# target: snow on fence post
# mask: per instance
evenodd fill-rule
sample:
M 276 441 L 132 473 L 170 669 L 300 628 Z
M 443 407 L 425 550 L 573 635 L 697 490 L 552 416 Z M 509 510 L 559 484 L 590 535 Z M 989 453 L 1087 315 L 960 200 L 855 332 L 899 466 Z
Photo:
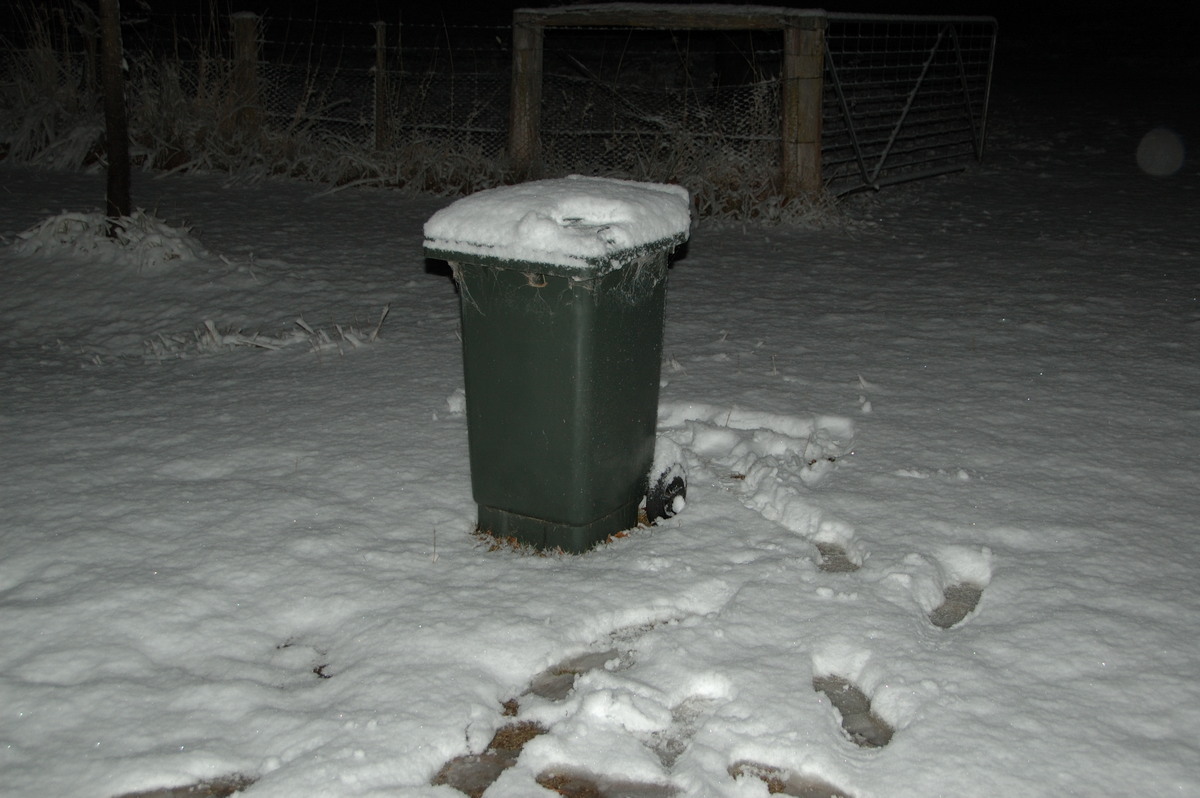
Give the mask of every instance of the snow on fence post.
M 388 138 L 387 112 L 388 108 L 386 58 L 386 23 L 382 21 L 372 23 L 376 33 L 376 60 L 374 70 L 374 137 L 375 149 L 380 152 L 385 148 Z
M 508 140 L 508 155 L 514 176 L 519 180 L 538 177 L 541 170 L 541 144 L 540 135 L 542 86 L 543 26 L 538 22 L 523 19 L 517 9 L 513 21 L 513 58 Z
M 256 135 L 260 127 L 262 115 L 258 87 L 259 33 L 259 16 L 252 12 L 238 12 L 231 15 L 234 46 L 234 56 L 232 77 L 234 106 L 233 122 L 235 131 Z
M 825 15 L 813 15 L 789 18 L 784 29 L 784 51 L 781 95 L 782 136 L 781 171 L 783 195 L 788 198 L 818 195 L 822 188 L 821 152 L 822 136 L 822 96 L 824 61 L 824 35 L 827 22 Z

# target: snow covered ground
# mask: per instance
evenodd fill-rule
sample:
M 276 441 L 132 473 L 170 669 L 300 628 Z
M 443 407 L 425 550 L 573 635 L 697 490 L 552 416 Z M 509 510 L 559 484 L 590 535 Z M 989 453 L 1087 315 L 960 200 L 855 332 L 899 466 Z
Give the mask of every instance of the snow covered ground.
M 816 230 L 701 224 L 669 278 L 661 428 L 681 445 L 691 476 L 684 513 L 581 556 L 537 556 L 490 548 L 473 536 L 456 296 L 449 278 L 421 258 L 422 223 L 448 200 L 280 183 L 226 186 L 217 176 L 140 177 L 134 201 L 174 227 L 147 220 L 138 246 L 78 252 L 95 217 L 66 217 L 31 240 L 16 234 L 59 214 L 100 206 L 104 176 L 0 169 L 0 443 L 0 795 L 102 798 L 223 779 L 249 796 L 456 796 L 452 786 L 431 784 L 448 763 L 482 763 L 496 733 L 515 723 L 540 731 L 488 790 L 487 797 L 552 795 L 537 784 L 589 777 L 612 795 L 758 796 L 818 780 L 851 797 L 1200 795 L 1200 623 L 1197 428 L 1200 423 L 1200 174 L 1193 156 L 1175 176 L 1147 176 L 1134 158 L 1141 136 L 1164 119 L 1107 110 L 1045 118 L 1013 104 L 1002 109 L 980 171 L 900 187 L 849 204 L 852 221 Z M 930 619 L 958 586 L 981 591 L 977 606 Z M 544 688 L 555 670 L 580 672 L 569 692 Z M 861 706 L 836 708 L 842 687 Z

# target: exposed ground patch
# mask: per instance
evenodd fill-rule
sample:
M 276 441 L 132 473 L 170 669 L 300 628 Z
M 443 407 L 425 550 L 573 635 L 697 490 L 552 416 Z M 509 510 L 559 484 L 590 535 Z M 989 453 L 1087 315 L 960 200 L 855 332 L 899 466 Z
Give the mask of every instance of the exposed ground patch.
M 484 753 L 460 756 L 446 763 L 430 783 L 435 786 L 447 785 L 472 798 L 479 798 L 499 777 L 506 770 L 515 764 L 525 744 L 546 731 L 545 727 L 533 722 L 517 722 L 504 727 L 497 731 Z
M 519 721 L 500 728 L 483 753 L 456 757 L 445 764 L 431 782 L 433 786 L 448 785 L 472 798 L 479 798 L 499 777 L 506 770 L 515 764 L 525 743 L 548 730 L 536 722 Z M 570 658 L 536 675 L 524 695 L 534 695 L 550 701 L 560 701 L 568 696 L 579 674 L 606 667 L 616 659 L 619 667 L 627 665 L 621 652 L 611 649 L 601 652 L 589 653 Z M 502 703 L 502 716 L 514 717 L 521 711 L 518 698 L 512 698 Z M 571 789 L 583 789 L 580 785 L 587 783 L 612 785 L 617 782 L 586 782 L 589 777 L 573 776 L 562 783 Z M 618 796 L 643 794 L 622 792 L 603 792 L 565 792 L 560 794 L 573 796 L 577 795 Z M 671 793 L 644 793 L 647 798 Z
M 124 794 L 115 798 L 225 798 L 254 784 L 257 779 L 241 774 L 231 774 L 225 776 L 188 785 L 155 789 Z
M 624 664 L 621 653 L 613 648 L 603 652 L 585 654 L 564 661 L 546 670 L 534 677 L 527 692 L 552 701 L 558 701 L 564 699 L 573 687 L 577 676 L 591 670 L 602 669 L 610 662 L 617 660 Z
M 567 798 L 669 798 L 678 791 L 671 785 L 655 784 L 639 782 L 612 780 L 577 771 L 557 770 L 549 770 L 539 775 L 536 780 L 539 785 Z
M 768 793 L 792 796 L 796 798 L 852 798 L 849 794 L 817 778 L 793 773 L 784 769 L 752 762 L 739 762 L 729 768 L 730 775 L 735 778 L 752 777 L 760 779 L 767 785 Z
M 825 694 L 842 718 L 842 726 L 853 742 L 864 748 L 878 748 L 886 745 L 891 741 L 894 731 L 891 726 L 874 714 L 871 710 L 870 700 L 859 688 L 849 681 L 839 676 L 818 676 L 813 679 L 814 690 Z
M 668 769 L 673 768 L 678 758 L 686 751 L 700 724 L 701 720 L 715 703 L 713 699 L 701 696 L 693 696 L 684 700 L 672 709 L 672 722 L 668 728 L 651 734 L 645 743 L 658 757 L 663 766 Z
M 861 565 L 851 560 L 845 549 L 836 543 L 816 542 L 816 547 L 820 556 L 818 566 L 821 571 L 831 573 L 848 573 L 858 571 Z
M 982 588 L 970 583 L 960 583 L 946 587 L 943 592 L 944 601 L 929 614 L 930 621 L 936 626 L 943 629 L 948 629 L 958 624 L 975 609 L 982 596 Z

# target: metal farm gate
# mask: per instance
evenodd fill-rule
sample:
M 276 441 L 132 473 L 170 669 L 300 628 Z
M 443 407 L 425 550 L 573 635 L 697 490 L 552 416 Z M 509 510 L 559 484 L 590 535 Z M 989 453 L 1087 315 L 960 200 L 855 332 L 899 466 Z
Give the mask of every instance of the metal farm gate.
M 822 150 L 823 180 L 832 192 L 840 194 L 959 170 L 983 157 L 996 37 L 996 21 L 989 17 L 890 16 L 830 13 L 826 33 Z
M 518 10 L 514 14 L 513 79 L 507 152 L 519 175 L 553 174 L 568 169 L 607 170 L 639 179 L 674 180 L 687 177 L 665 171 L 694 151 L 690 166 L 700 163 L 711 170 L 706 181 L 727 184 L 730 175 L 741 175 L 743 189 L 759 197 L 772 192 L 788 196 L 826 191 L 838 195 L 962 169 L 983 157 L 997 24 L 992 17 L 907 16 L 839 13 L 759 6 L 687 5 L 664 6 L 621 3 Z

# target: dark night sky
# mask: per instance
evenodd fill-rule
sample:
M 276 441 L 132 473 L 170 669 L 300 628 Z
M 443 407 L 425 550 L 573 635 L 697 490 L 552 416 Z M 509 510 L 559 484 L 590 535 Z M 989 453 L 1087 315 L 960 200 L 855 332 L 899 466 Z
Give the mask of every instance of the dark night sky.
M 824 8 L 831 11 L 906 14 L 985 15 L 998 18 L 1002 50 L 1015 44 L 1038 49 L 1048 54 L 1056 48 L 1069 55 L 1094 55 L 1097 64 L 1112 59 L 1109 50 L 1173 58 L 1194 54 L 1200 35 L 1200 3 L 1171 0 L 1096 0 L 1092 2 L 1049 0 L 832 0 L 809 2 L 804 0 L 760 1 L 752 3 L 734 2 L 730 5 L 776 5 L 800 8 Z M 313 17 L 368 21 L 391 21 L 503 24 L 510 19 L 513 7 L 541 7 L 574 4 L 560 0 L 449 0 L 442 2 L 403 0 L 147 0 L 156 12 L 175 7 L 191 9 L 211 8 L 214 2 L 231 10 L 252 10 L 267 15 L 298 15 L 310 10 Z
M 1122 38 L 1126 33 L 1140 48 L 1173 47 L 1185 43 L 1190 51 L 1200 34 L 1200 3 L 1171 0 L 1098 0 L 1094 2 L 1047 0 L 828 0 L 821 2 L 759 0 L 751 4 L 825 8 L 830 11 L 911 14 L 990 15 L 999 19 L 1002 34 L 1043 37 L 1091 35 L 1101 31 L 1105 39 Z M 123 14 L 129 18 L 147 9 L 154 14 L 176 13 L 208 16 L 243 10 L 254 11 L 267 16 L 363 21 L 394 21 L 502 24 L 510 18 L 513 7 L 539 7 L 574 4 L 558 0 L 345 0 L 121 0 Z M 23 7 L 72 6 L 71 0 L 0 0 L 9 16 Z M 87 5 L 95 6 L 98 0 L 85 0 Z M 734 0 L 731 5 L 748 4 Z
M 805 8 L 822 7 L 829 11 L 909 14 L 986 15 L 998 18 L 1002 45 L 1018 42 L 1044 50 L 1060 47 L 1066 55 L 1087 52 L 1090 41 L 1103 49 L 1133 50 L 1153 56 L 1193 54 L 1200 36 L 1200 3 L 1171 0 L 1096 0 L 1092 2 L 1051 0 L 832 0 L 809 2 L 802 0 L 759 0 L 753 4 Z M 442 2 L 395 0 L 214 0 L 237 10 L 254 10 L 264 14 L 297 14 L 310 7 L 315 18 L 326 18 L 420 22 L 503 24 L 510 19 L 513 7 L 540 7 L 573 4 L 559 0 L 449 0 Z M 211 7 L 213 0 L 148 0 L 154 10 L 164 10 L 173 4 Z M 1104 61 L 1109 54 L 1097 52 L 1097 61 Z
M 1097 0 L 1093 2 L 1064 2 L 1039 0 L 833 0 L 818 2 L 760 0 L 750 4 L 824 8 L 830 11 L 913 14 L 992 15 L 1013 26 L 1098 27 L 1117 29 L 1124 27 L 1159 29 L 1164 36 L 1173 36 L 1175 29 L 1197 25 L 1200 20 L 1200 4 L 1175 0 L 1153 0 L 1131 3 L 1126 0 Z M 156 12 L 200 13 L 216 7 L 231 11 L 250 10 L 267 15 L 294 15 L 307 11 L 317 18 L 394 20 L 401 16 L 416 21 L 439 21 L 493 23 L 507 21 L 514 7 L 539 7 L 574 4 L 557 0 L 450 0 L 443 2 L 404 0 L 137 0 L 124 0 L 123 6 L 130 14 L 142 5 Z M 734 0 L 731 5 L 749 4 Z
M 830 11 L 908 14 L 986 15 L 999 19 L 999 58 L 1033 60 L 1059 59 L 1058 69 L 1084 74 L 1090 70 L 1110 70 L 1116 62 L 1134 56 L 1159 64 L 1166 70 L 1199 72 L 1196 42 L 1200 40 L 1200 3 L 1174 0 L 1098 0 L 1094 2 L 1046 0 L 828 0 L 821 2 L 759 0 L 756 4 L 798 7 L 823 7 Z M 540 7 L 573 4 L 557 0 L 310 0 L 121 0 L 123 16 L 131 19 L 148 11 L 160 19 L 175 14 L 208 18 L 242 10 L 254 11 L 267 17 L 354 22 L 388 22 L 504 25 L 515 7 Z M 32 6 L 70 8 L 73 0 L 0 0 L 0 37 L 8 38 L 17 27 L 11 17 Z M 1200 83 L 1200 74 L 1174 74 L 1180 84 Z M 93 7 L 99 0 L 83 0 Z

